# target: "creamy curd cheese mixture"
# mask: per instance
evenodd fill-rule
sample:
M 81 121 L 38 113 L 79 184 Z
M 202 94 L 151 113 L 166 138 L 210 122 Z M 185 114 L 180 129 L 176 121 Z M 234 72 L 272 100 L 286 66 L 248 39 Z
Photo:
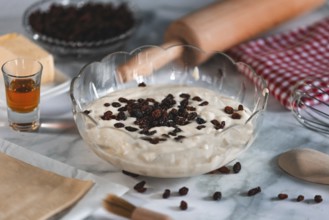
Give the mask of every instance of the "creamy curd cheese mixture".
M 194 175 L 210 171 L 229 162 L 235 158 L 239 152 L 243 151 L 252 136 L 253 126 L 245 121 L 251 116 L 250 110 L 231 98 L 224 97 L 214 91 L 205 88 L 180 85 L 168 85 L 164 86 L 146 85 L 142 83 L 137 87 L 113 92 L 106 96 L 97 100 L 88 106 L 84 112 L 97 122 L 98 126 L 87 125 L 86 140 L 97 144 L 106 154 L 99 155 L 107 158 L 114 164 L 124 168 L 128 171 L 146 175 L 159 176 L 182 176 Z

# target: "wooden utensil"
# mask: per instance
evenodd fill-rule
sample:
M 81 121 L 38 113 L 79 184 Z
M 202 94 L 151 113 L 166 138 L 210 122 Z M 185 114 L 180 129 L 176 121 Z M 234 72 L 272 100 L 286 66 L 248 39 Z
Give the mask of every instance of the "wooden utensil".
M 216 51 L 223 51 L 235 45 L 253 37 L 276 26 L 281 23 L 313 9 L 323 4 L 326 0 L 226 0 L 222 1 L 217 1 L 202 9 L 187 15 L 169 25 L 164 37 L 165 43 L 160 47 L 167 48 L 173 45 L 187 44 L 196 46 L 207 52 Z M 171 56 L 164 56 L 156 49 L 151 49 L 130 60 L 126 65 L 119 68 L 123 80 L 126 81 L 132 78 L 134 72 L 140 74 L 147 74 L 155 68 L 159 68 L 167 63 L 180 57 L 184 51 L 181 48 L 171 52 Z M 191 55 L 196 64 L 198 64 L 208 59 L 211 54 L 205 55 L 198 54 Z
M 289 174 L 293 176 L 307 181 L 324 184 L 329 184 L 329 155 L 313 149 L 304 148 L 302 149 L 294 149 L 286 152 L 282 154 L 278 157 L 278 163 L 281 168 Z

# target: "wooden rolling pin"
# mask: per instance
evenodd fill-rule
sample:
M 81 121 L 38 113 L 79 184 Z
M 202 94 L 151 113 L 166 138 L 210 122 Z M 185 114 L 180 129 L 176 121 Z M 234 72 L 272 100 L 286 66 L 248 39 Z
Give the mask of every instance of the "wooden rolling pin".
M 325 0 L 226 0 L 222 1 L 217 1 L 200 10 L 193 12 L 170 24 L 164 35 L 165 43 L 160 47 L 167 48 L 173 45 L 178 45 L 187 44 L 196 46 L 207 52 L 223 51 L 272 28 L 290 19 L 316 8 L 324 4 Z M 140 74 L 144 75 L 150 73 L 153 69 L 157 69 L 171 61 L 180 57 L 184 51 L 182 48 L 171 49 L 169 55 L 156 48 L 146 50 L 129 60 L 125 65 L 118 68 L 124 82 L 134 78 L 134 75 Z M 191 55 L 196 64 L 201 63 L 210 57 L 199 53 Z

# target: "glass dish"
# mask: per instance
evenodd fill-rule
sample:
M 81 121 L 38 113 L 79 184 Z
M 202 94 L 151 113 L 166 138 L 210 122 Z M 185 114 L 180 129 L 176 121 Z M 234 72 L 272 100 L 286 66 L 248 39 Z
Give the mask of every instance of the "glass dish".
M 35 3 L 28 7 L 24 13 L 23 18 L 23 26 L 28 35 L 39 44 L 44 48 L 53 54 L 59 56 L 86 57 L 103 56 L 109 53 L 120 50 L 122 49 L 135 31 L 137 27 L 141 20 L 136 6 L 127 0 L 95 0 L 97 1 L 89 0 L 43 0 Z M 43 12 L 48 10 L 54 4 L 62 6 L 74 6 L 78 8 L 88 3 L 110 3 L 115 6 L 124 3 L 128 6 L 129 11 L 131 11 L 135 21 L 133 26 L 129 29 L 121 34 L 110 38 L 98 41 L 66 41 L 54 38 L 50 36 L 44 35 L 35 31 L 31 26 L 29 22 L 29 18 L 32 13 L 36 11 L 40 11 Z M 86 24 L 81 23 L 81 27 Z
M 250 67 L 243 63 L 236 63 L 224 53 L 215 53 L 209 61 L 199 65 L 194 64 L 192 54 L 206 55 L 208 54 L 195 47 L 185 45 L 169 47 L 165 50 L 156 46 L 146 46 L 138 48 L 130 52 L 117 52 L 107 56 L 99 62 L 94 62 L 85 66 L 76 77 L 71 80 L 70 93 L 73 106 L 73 113 L 75 122 L 82 137 L 89 147 L 100 157 L 122 170 L 146 176 L 170 178 L 191 176 L 206 173 L 222 166 L 234 160 L 252 144 L 261 126 L 264 111 L 267 105 L 268 95 L 268 90 L 263 79 L 254 72 Z M 122 154 L 111 151 L 109 146 L 97 144 L 98 135 L 90 137 L 89 133 L 90 129 L 95 129 L 100 132 L 108 127 L 103 127 L 98 123 L 96 118 L 91 117 L 85 111 L 91 103 L 112 92 L 134 87 L 143 82 L 147 85 L 186 85 L 206 88 L 222 95 L 236 100 L 251 111 L 251 116 L 240 125 L 226 127 L 215 139 L 219 146 L 222 141 L 228 140 L 222 135 L 227 135 L 239 142 L 210 156 L 218 159 L 210 162 L 198 161 L 197 155 L 191 157 L 183 163 L 177 164 L 157 164 L 147 163 L 141 164 L 129 159 L 129 154 Z M 150 49 L 159 53 L 163 57 L 169 57 L 174 50 L 184 50 L 183 54 L 178 60 L 174 60 L 157 69 L 153 69 L 149 74 L 142 73 L 143 65 L 153 66 L 152 59 L 148 59 Z M 121 67 L 131 60 L 137 58 L 139 61 L 133 70 L 134 74 L 131 80 L 124 82 L 120 72 Z M 252 134 L 246 138 L 240 141 L 241 130 L 252 124 Z M 180 153 L 189 155 L 189 149 Z M 111 143 L 111 132 L 108 133 L 109 141 Z

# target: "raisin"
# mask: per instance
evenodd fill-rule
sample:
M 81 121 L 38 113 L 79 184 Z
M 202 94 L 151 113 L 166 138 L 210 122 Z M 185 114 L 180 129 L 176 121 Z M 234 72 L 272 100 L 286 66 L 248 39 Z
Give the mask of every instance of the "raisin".
M 211 123 L 216 126 L 220 126 L 220 122 L 218 120 L 214 119 L 210 121 L 212 122 Z
M 228 114 L 233 114 L 234 110 L 231 106 L 227 106 L 224 108 L 224 112 Z
M 196 112 L 192 112 L 188 114 L 187 117 L 188 120 L 193 120 L 197 117 L 197 113 Z
M 123 123 L 115 123 L 114 126 L 116 128 L 121 128 L 125 126 Z
M 321 203 L 323 200 L 321 195 L 315 195 L 314 197 L 314 201 L 317 203 Z
M 231 119 L 241 119 L 241 115 L 240 114 L 235 112 L 236 113 L 233 113 L 231 117 L 233 118 Z
M 113 101 L 112 106 L 116 108 L 121 107 L 121 104 L 118 102 L 114 102 Z
M 138 174 L 132 173 L 128 171 L 122 170 L 122 173 L 129 176 L 133 177 L 137 177 L 140 175 Z
M 303 195 L 299 195 L 296 200 L 298 202 L 300 202 L 304 200 L 304 196 Z
M 187 202 L 183 200 L 180 202 L 180 209 L 183 210 L 187 210 L 188 206 Z
M 143 134 L 149 136 L 151 136 L 155 134 L 156 132 L 157 134 L 157 130 L 149 131 L 147 128 L 146 130 L 142 130 L 142 131 L 138 133 Z
M 86 110 L 84 111 L 83 112 L 83 113 L 88 115 L 89 114 L 92 112 L 90 110 Z
M 205 120 L 200 117 L 198 117 L 197 119 L 196 117 L 196 122 L 199 124 L 204 124 L 207 122 Z
M 156 110 L 152 111 L 152 118 L 157 119 L 161 117 L 161 110 L 159 109 L 154 109 Z
M 205 101 L 201 103 L 200 102 L 199 106 L 205 106 L 209 104 L 209 102 L 207 101 Z
M 192 106 L 186 106 L 186 110 L 191 111 L 196 111 L 196 108 Z
M 140 193 L 143 193 L 148 189 L 144 187 L 142 188 L 136 189 L 136 191 Z
M 127 131 L 134 132 L 138 130 L 139 129 L 131 126 L 126 126 L 125 128 Z
M 180 128 L 176 127 L 175 128 L 173 131 L 173 132 L 178 133 L 178 132 L 182 132 L 182 130 Z
M 136 184 L 135 184 L 134 188 L 137 192 L 141 192 L 141 193 L 146 191 L 145 185 L 146 183 L 146 181 L 142 180 L 144 181 L 141 181 Z
M 142 82 L 138 84 L 138 87 L 146 87 L 146 84 L 143 82 Z
M 185 99 L 189 99 L 190 98 L 190 94 L 184 93 L 182 93 L 178 96 Z
M 119 112 L 122 111 L 127 111 L 127 107 L 126 106 L 122 106 L 124 107 L 121 107 L 117 109 Z
M 226 174 L 230 173 L 230 171 L 228 167 L 224 166 L 223 166 L 219 168 L 218 167 L 218 171 L 221 173 Z
M 213 194 L 213 197 L 212 195 L 213 200 L 217 201 L 221 199 L 222 197 L 222 196 L 221 192 L 217 191 Z
M 178 195 L 184 196 L 182 195 L 187 195 L 189 190 L 188 188 L 184 186 L 185 187 L 180 188 L 178 192 L 180 194 Z
M 176 141 L 180 141 L 185 138 L 187 137 L 184 137 L 186 136 L 180 135 L 174 138 Z
M 199 96 L 195 96 L 191 99 L 194 101 L 196 101 L 201 102 L 202 100 Z
M 261 188 L 259 186 L 254 188 L 253 188 L 248 191 L 247 194 L 249 196 L 253 196 L 261 192 Z
M 288 198 L 288 195 L 284 193 L 280 193 L 280 195 L 279 193 L 277 197 L 279 198 L 277 199 L 283 200 Z
M 102 117 L 101 115 L 101 119 L 106 120 L 108 120 L 113 119 L 111 117 L 113 113 L 110 111 L 106 111 L 103 115 Z
M 33 30 L 40 34 L 56 39 L 64 41 L 89 42 L 100 41 L 118 36 L 130 29 L 135 24 L 134 16 L 126 3 L 122 3 L 117 5 L 110 2 L 107 3 L 103 2 L 95 3 L 97 2 L 85 2 L 87 3 L 82 5 L 78 4 L 61 5 L 54 3 L 50 5 L 49 10 L 36 10 L 32 13 L 30 15 L 28 19 Z
M 122 103 L 127 103 L 128 101 L 126 98 L 122 97 L 121 97 L 117 100 Z
M 152 138 L 148 141 L 152 144 L 158 144 L 159 143 L 159 139 L 153 138 L 155 139 Z
M 236 162 L 233 166 L 233 172 L 235 173 L 239 173 L 241 169 L 241 165 L 240 162 Z
M 240 111 L 244 110 L 243 104 L 242 106 L 241 103 L 238 107 L 239 112 Z
M 165 189 L 162 195 L 162 198 L 166 199 L 170 197 L 171 191 L 169 189 Z
M 127 117 L 124 112 L 120 111 L 117 115 L 116 120 L 123 121 L 121 120 L 126 120 L 127 118 Z
M 180 103 L 180 109 L 185 109 L 187 107 L 188 103 L 188 99 L 183 99 Z
M 110 105 L 110 103 L 104 103 L 105 108 L 106 107 L 109 107 Z
M 199 131 L 200 130 L 204 128 L 206 128 L 206 126 L 204 125 L 199 125 L 196 127 Z

